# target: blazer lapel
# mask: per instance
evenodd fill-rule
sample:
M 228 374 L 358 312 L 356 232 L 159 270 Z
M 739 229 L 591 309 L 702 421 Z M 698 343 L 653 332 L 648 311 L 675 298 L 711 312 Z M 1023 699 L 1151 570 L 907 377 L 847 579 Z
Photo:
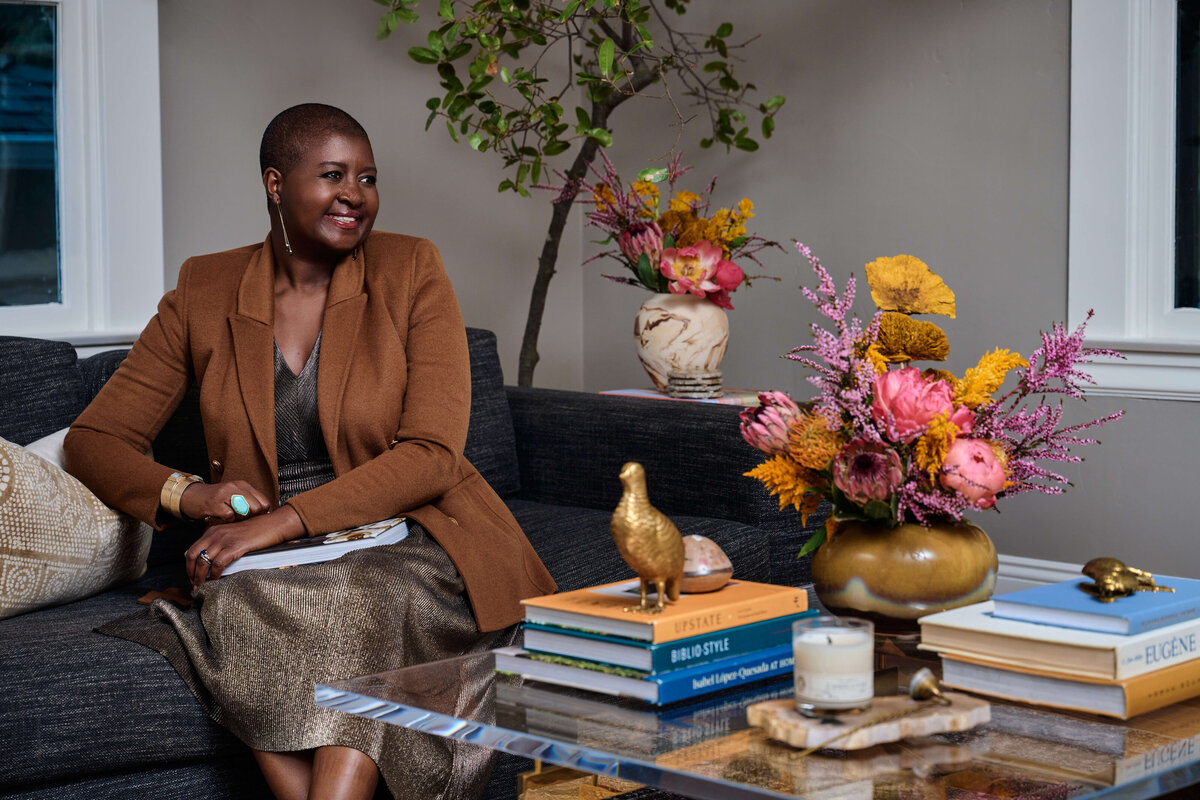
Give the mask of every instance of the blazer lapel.
M 346 257 L 336 266 L 332 277 L 323 321 L 321 353 L 318 368 L 318 411 L 323 434 L 336 474 L 342 474 L 351 468 L 347 454 L 340 450 L 338 436 L 345 389 L 367 300 L 364 290 L 365 248 L 360 248 L 361 256 L 357 259 Z
M 274 264 L 269 238 L 260 250 L 251 257 L 239 287 L 237 311 L 229 318 L 239 387 L 244 407 L 260 451 L 276 484 L 278 474 L 274 412 Z

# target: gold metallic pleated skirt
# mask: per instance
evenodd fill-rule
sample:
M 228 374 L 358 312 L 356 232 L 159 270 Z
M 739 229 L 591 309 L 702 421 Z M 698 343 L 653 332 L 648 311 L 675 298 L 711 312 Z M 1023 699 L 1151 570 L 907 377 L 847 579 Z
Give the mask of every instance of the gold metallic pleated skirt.
M 250 747 L 263 751 L 290 752 L 334 744 L 359 749 L 376 762 L 391 793 L 396 797 L 454 800 L 481 796 L 492 764 L 492 753 L 481 747 L 317 707 L 313 686 L 510 644 L 516 629 L 480 634 L 467 602 L 461 577 L 441 547 L 410 519 L 408 537 L 400 543 L 361 550 L 329 562 L 281 570 L 241 572 L 203 585 L 190 609 L 184 610 L 162 599 L 136 613 L 101 626 L 96 631 L 140 643 L 166 656 L 209 715 Z M 464 692 L 483 695 L 490 675 L 469 676 Z

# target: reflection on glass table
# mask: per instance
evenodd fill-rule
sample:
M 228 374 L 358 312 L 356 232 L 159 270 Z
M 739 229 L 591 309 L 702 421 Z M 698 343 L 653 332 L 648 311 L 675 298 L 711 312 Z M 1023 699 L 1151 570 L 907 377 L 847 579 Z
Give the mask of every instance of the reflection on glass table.
M 958 800 L 1082 798 L 1139 800 L 1200 782 L 1200 699 L 1179 704 L 1123 723 L 1027 706 L 993 703 L 992 722 L 971 731 L 912 739 L 851 752 L 824 750 L 810 755 L 769 739 L 745 722 L 745 709 L 750 703 L 792 696 L 791 680 L 774 680 L 657 709 L 634 701 L 495 674 L 482 693 L 465 698 L 457 687 L 475 683 L 466 677 L 486 673 L 494 667 L 494 656 L 487 652 L 316 687 L 318 705 L 579 770 L 654 786 L 698 799 L 807 797 L 811 800 L 947 799 Z

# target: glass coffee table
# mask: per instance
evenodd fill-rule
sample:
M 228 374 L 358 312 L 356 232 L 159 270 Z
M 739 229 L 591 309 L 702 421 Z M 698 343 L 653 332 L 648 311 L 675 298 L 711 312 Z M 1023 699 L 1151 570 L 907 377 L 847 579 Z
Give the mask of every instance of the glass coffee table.
M 1189 701 L 1124 722 L 1030 706 L 993 702 L 991 722 L 971 731 L 918 738 L 857 751 L 822 750 L 810 755 L 772 740 L 745 722 L 745 708 L 753 702 L 791 697 L 791 679 L 768 681 L 657 709 L 634 701 L 492 673 L 494 655 L 485 652 L 316 687 L 315 699 L 321 706 L 590 773 L 654 786 L 699 800 L 802 797 L 811 800 L 989 800 L 993 798 L 1139 800 L 1200 783 L 1200 700 Z M 880 673 L 886 692 L 904 684 L 904 667 L 893 667 Z

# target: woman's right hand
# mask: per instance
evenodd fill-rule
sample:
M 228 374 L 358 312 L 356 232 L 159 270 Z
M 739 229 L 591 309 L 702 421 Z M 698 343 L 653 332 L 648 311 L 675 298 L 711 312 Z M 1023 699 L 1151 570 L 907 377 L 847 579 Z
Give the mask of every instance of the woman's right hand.
M 265 495 L 245 481 L 236 480 L 215 484 L 199 482 L 191 484 L 185 489 L 180 498 L 180 511 L 189 519 L 211 522 L 232 522 L 263 514 L 269 510 L 270 504 Z M 234 496 L 240 496 L 245 502 L 246 513 L 238 513 L 235 507 Z

